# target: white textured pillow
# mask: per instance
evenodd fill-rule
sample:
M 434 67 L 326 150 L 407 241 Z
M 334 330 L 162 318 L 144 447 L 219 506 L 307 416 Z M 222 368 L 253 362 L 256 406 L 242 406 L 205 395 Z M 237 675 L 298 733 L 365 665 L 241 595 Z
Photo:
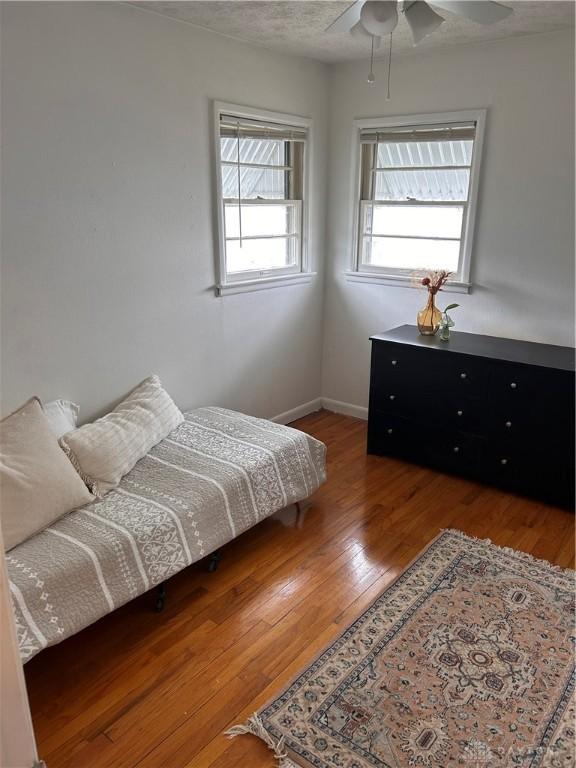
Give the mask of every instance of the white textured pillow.
M 94 499 L 60 448 L 38 399 L 33 398 L 14 413 L 4 419 L 0 425 L 0 513 L 5 549 L 10 549 L 49 525 L 65 514 Z
M 79 406 L 72 402 L 67 400 L 58 399 L 42 405 L 52 429 L 57 438 L 59 438 L 68 432 L 76 428 L 79 412 Z
M 165 437 L 183 421 L 183 415 L 163 388 L 158 376 L 152 376 L 141 383 L 110 413 L 94 422 L 84 425 L 62 437 L 60 444 L 92 492 L 99 498 L 118 485 L 120 481 L 148 451 Z

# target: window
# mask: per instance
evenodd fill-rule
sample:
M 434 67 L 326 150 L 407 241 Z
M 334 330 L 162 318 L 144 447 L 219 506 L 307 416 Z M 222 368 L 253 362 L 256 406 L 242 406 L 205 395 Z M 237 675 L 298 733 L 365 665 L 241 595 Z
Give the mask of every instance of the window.
M 357 256 L 352 275 L 381 278 L 380 282 L 409 284 L 412 273 L 421 269 L 448 270 L 453 273 L 450 283 L 457 288 L 467 291 L 468 285 L 484 114 L 483 110 L 445 115 L 424 115 L 418 117 L 357 121 L 360 151 Z
M 311 274 L 306 269 L 305 247 L 306 205 L 306 152 L 309 126 L 306 120 L 276 113 L 248 112 L 240 108 L 216 104 L 218 155 L 220 246 L 219 292 L 243 290 L 296 281 Z

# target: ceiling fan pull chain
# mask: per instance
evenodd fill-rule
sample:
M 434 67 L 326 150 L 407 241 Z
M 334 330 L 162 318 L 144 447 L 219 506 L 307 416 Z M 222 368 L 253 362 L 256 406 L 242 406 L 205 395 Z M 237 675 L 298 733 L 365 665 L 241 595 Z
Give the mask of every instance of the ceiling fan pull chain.
M 390 101 L 391 97 L 390 85 L 391 81 L 391 74 L 392 52 L 392 32 L 390 32 L 389 47 L 388 71 L 387 78 L 387 92 L 386 101 Z
M 370 70 L 367 79 L 367 83 L 372 86 L 375 82 L 375 76 L 373 71 L 374 51 L 374 45 L 375 39 L 373 34 L 371 37 L 371 47 L 370 66 Z

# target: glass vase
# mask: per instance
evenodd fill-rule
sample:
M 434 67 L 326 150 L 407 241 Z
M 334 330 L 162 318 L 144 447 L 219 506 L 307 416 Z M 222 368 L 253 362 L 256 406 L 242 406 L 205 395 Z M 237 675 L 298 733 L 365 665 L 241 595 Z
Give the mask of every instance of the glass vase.
M 417 314 L 417 324 L 420 334 L 425 335 L 435 335 L 437 332 L 441 323 L 442 315 L 441 311 L 435 306 L 435 298 L 433 293 L 429 293 L 426 306 Z
M 444 341 L 449 341 L 450 337 L 450 326 L 448 323 L 444 323 L 441 327 L 440 335 L 440 339 Z

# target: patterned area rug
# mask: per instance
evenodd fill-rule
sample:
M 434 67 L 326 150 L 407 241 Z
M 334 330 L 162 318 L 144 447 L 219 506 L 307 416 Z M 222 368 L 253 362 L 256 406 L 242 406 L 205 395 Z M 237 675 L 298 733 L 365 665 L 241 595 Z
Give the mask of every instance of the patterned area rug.
M 229 734 L 251 733 L 263 739 L 274 752 L 281 767 L 366 768 L 507 766 L 565 768 L 575 763 L 574 642 L 574 572 L 558 568 L 514 550 L 498 548 L 487 541 L 474 540 L 457 531 L 443 531 L 387 590 L 278 697 L 243 725 L 230 729 Z

